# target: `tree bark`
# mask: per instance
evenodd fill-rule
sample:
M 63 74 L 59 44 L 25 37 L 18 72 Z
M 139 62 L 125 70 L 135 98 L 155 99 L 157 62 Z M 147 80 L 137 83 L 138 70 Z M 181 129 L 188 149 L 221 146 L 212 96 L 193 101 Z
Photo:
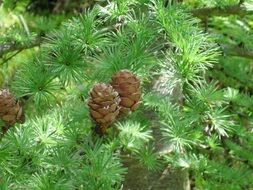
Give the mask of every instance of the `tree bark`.
M 173 169 L 168 166 L 164 168 L 163 167 L 163 171 L 149 171 L 145 168 L 141 166 L 138 162 L 132 158 L 124 158 L 124 165 L 128 168 L 128 172 L 125 177 L 125 181 L 123 185 L 123 190 L 190 190 L 190 183 L 189 174 L 187 170 Z M 166 90 L 166 85 L 163 85 L 167 79 L 170 79 L 174 77 L 164 73 L 155 81 L 153 86 L 151 90 L 155 91 L 163 96 L 170 96 L 173 103 L 180 104 L 182 103 L 182 92 L 181 88 L 180 83 L 177 83 L 173 89 Z M 151 112 L 146 113 L 148 118 L 152 121 L 152 128 L 156 151 L 159 155 L 164 154 L 169 154 L 171 151 L 170 144 L 161 141 L 162 137 L 161 130 L 161 124 L 155 113 Z

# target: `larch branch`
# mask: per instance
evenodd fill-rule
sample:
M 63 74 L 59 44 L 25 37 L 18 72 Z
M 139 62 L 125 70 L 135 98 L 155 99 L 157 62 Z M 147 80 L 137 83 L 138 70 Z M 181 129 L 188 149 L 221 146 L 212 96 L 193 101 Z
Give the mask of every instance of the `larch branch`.
M 242 5 L 235 5 L 231 6 L 227 6 L 222 8 L 218 7 L 210 8 L 201 8 L 189 11 L 191 12 L 193 16 L 198 17 L 201 19 L 204 19 L 213 16 L 222 16 L 237 15 L 242 17 L 248 15 L 253 15 L 253 11 L 252 10 L 248 10 Z
M 43 39 L 41 37 L 37 37 L 37 38 L 29 43 L 25 44 L 19 44 L 14 41 L 12 42 L 7 42 L 3 44 L 0 44 L 0 58 L 4 56 L 2 55 L 15 51 L 21 51 L 23 50 L 32 48 L 38 46 L 42 43 Z

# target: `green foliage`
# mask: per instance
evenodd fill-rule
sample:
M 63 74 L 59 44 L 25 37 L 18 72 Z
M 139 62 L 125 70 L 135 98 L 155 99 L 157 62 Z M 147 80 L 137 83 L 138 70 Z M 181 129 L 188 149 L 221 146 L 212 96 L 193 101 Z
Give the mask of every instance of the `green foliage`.
M 72 41 L 73 39 L 78 47 L 79 45 L 82 49 L 82 51 L 87 57 L 87 55 L 91 55 L 98 51 L 101 51 L 101 48 L 105 46 L 107 41 L 107 39 L 106 30 L 102 30 L 100 29 L 102 24 L 103 24 L 103 20 L 97 16 L 99 13 L 99 9 L 95 8 L 91 11 L 87 11 L 87 13 L 83 15 L 81 15 L 77 18 L 75 18 L 70 22 L 66 23 L 66 29 L 72 33 Z
M 52 73 L 53 74 L 59 77 L 63 84 L 67 84 L 71 82 L 71 81 L 78 82 L 76 81 L 81 81 L 83 77 L 83 72 L 85 68 L 86 64 L 84 60 L 83 59 L 82 50 L 81 46 L 79 46 L 73 43 L 73 38 L 71 34 L 68 30 L 67 30 L 60 33 L 57 33 L 51 37 L 49 42 L 47 45 L 46 50 L 45 50 L 48 55 L 47 59 L 45 60 L 45 64 Z
M 108 4 L 106 13 L 109 14 L 109 18 L 111 19 L 115 19 L 122 20 L 120 19 L 131 10 L 130 7 L 130 6 L 135 4 L 137 2 L 134 0 L 117 0 L 113 1 Z
M 147 15 L 141 15 L 141 18 L 137 17 L 136 13 L 128 13 L 125 18 L 128 23 L 127 25 L 122 24 L 122 27 L 120 24 L 116 33 L 112 32 L 109 36 L 110 41 L 102 50 L 103 53 L 99 55 L 96 61 L 96 68 L 99 72 L 99 76 L 96 75 L 96 79 L 104 78 L 108 78 L 114 73 L 120 70 L 124 69 L 128 69 L 136 72 L 140 76 L 147 77 L 147 73 L 145 71 L 149 70 L 155 65 L 156 61 L 154 54 L 156 54 L 160 47 L 160 45 L 154 45 L 156 38 L 154 31 L 151 27 L 155 27 L 154 23 L 149 21 L 152 19 Z
M 40 63 L 28 63 L 23 66 L 22 67 L 16 75 L 14 81 L 12 85 L 12 88 L 15 93 L 18 97 L 22 97 L 26 96 L 32 99 L 34 102 L 36 106 L 40 106 L 44 104 L 50 104 L 51 101 L 56 98 L 54 92 L 59 91 L 60 87 L 59 83 L 55 80 L 55 76 L 50 73 L 50 72 L 46 70 L 45 66 Z
M 125 170 L 120 163 L 118 156 L 107 148 L 99 141 L 93 142 L 90 138 L 85 135 L 85 128 L 72 122 L 70 123 L 65 122 L 72 119 L 66 117 L 73 111 L 67 110 L 64 117 L 59 109 L 42 117 L 35 118 L 26 122 L 25 126 L 18 127 L 14 130 L 9 131 L 5 138 L 1 142 L 0 150 L 1 156 L 1 173 L 10 178 L 6 182 L 9 187 L 14 186 L 14 189 L 26 188 L 31 189 L 70 189 L 74 187 L 78 187 L 82 189 L 97 189 L 101 188 L 112 189 L 123 180 L 123 175 Z M 74 141 L 73 133 L 78 135 L 75 139 L 75 143 L 69 143 Z M 27 176 L 32 176 L 27 184 Z M 14 182 L 18 181 L 19 185 Z
M 161 170 L 162 166 L 162 163 L 160 159 L 159 161 L 159 157 L 155 152 L 154 148 L 153 148 L 150 146 L 145 146 L 144 148 L 138 151 L 136 157 L 142 165 L 142 166 L 147 168 L 149 170 L 153 171 L 157 171 Z
M 212 41 L 209 36 L 203 33 L 202 31 L 195 27 L 198 23 L 198 20 L 194 19 L 188 15 L 182 12 L 182 10 L 172 6 L 167 8 L 164 7 L 162 1 L 157 1 L 159 2 L 154 2 L 153 8 L 156 14 L 157 22 L 162 26 L 162 31 L 166 33 L 166 38 L 170 39 L 170 45 L 174 47 L 176 51 L 168 51 L 168 57 L 169 63 L 172 63 L 172 67 L 177 73 L 183 81 L 192 80 L 199 77 L 199 73 L 203 72 L 211 66 L 211 64 L 215 62 L 218 54 L 216 45 Z
M 145 130 L 145 126 L 141 126 L 141 124 L 140 123 L 128 121 L 128 122 L 123 123 L 119 123 L 118 122 L 117 127 L 120 131 L 119 136 L 120 144 L 127 149 L 134 150 L 139 150 L 145 145 L 143 144 L 147 142 L 152 138 L 151 133 L 153 131 L 149 130 Z
M 237 0 L 228 0 L 224 1 L 188 0 L 181 3 L 172 1 L 120 0 L 104 2 L 80 13 L 67 15 L 57 14 L 57 9 L 50 4 L 46 11 L 41 7 L 37 15 L 26 10 L 30 3 L 36 7 L 37 1 L 20 1 L 4 0 L 0 11 L 0 15 L 3 19 L 0 23 L 0 85 L 10 89 L 22 104 L 26 114 L 26 121 L 23 125 L 17 124 L 8 130 L 6 134 L 0 137 L 0 189 L 34 189 L 38 190 L 57 189 L 113 190 L 123 188 L 124 177 L 127 173 L 127 163 L 122 164 L 125 156 L 133 158 L 143 167 L 156 174 L 168 168 L 188 171 L 193 185 L 197 189 L 252 189 L 252 147 L 253 143 L 252 130 L 253 119 L 252 78 L 252 62 L 249 54 L 242 59 L 243 54 L 228 56 L 227 47 L 243 48 L 249 52 L 252 47 L 252 15 L 247 15 L 243 18 L 235 15 L 224 17 L 216 16 L 202 21 L 189 14 L 192 8 L 217 8 L 218 12 L 239 3 Z M 138 110 L 128 115 L 123 115 L 108 129 L 103 137 L 99 137 L 94 134 L 95 123 L 91 121 L 87 104 L 90 89 L 98 82 L 110 82 L 113 74 L 122 69 L 129 69 L 141 79 L 143 98 Z M 201 26 L 205 23 L 205 30 L 211 33 L 204 32 Z M 68 13 L 68 8 L 59 11 Z
M 233 5 L 237 5 L 239 2 L 239 0 L 187 0 L 183 3 L 187 4 L 187 6 L 192 7 L 215 7 L 224 8 L 226 6 Z
M 91 189 L 114 189 L 118 186 L 119 188 L 120 183 L 122 180 L 122 176 L 125 172 L 125 169 L 123 169 L 118 158 L 114 156 L 111 152 L 109 152 L 102 147 L 98 144 L 95 144 L 94 147 L 90 146 L 84 147 L 84 152 L 86 160 L 86 162 L 82 172 L 81 179 L 85 179 L 87 180 L 84 184 L 84 188 Z

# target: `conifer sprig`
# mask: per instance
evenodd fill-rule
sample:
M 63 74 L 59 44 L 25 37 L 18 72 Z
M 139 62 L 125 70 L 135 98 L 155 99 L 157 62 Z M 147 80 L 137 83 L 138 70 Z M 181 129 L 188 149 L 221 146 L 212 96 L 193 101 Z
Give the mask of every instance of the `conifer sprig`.
M 45 67 L 42 63 L 36 61 L 33 63 L 28 63 L 23 65 L 17 73 L 15 77 L 13 82 L 12 87 L 13 90 L 18 97 L 22 97 L 31 98 L 36 106 L 46 105 L 44 104 L 49 105 L 54 100 L 56 100 L 55 92 L 58 92 L 61 86 L 60 85 L 55 79 L 55 75 L 53 75 L 47 71 Z

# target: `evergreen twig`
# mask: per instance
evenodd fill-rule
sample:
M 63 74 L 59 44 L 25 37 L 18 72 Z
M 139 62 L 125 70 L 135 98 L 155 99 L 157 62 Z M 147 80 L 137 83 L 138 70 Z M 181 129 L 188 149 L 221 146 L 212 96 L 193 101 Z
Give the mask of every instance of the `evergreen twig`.
M 242 6 L 234 5 L 230 6 L 227 6 L 222 8 L 218 7 L 210 8 L 201 8 L 189 11 L 193 14 L 193 16 L 199 17 L 200 19 L 204 19 L 209 17 L 212 16 L 224 16 L 237 15 L 242 17 L 248 15 L 252 15 L 253 13 L 253 11 L 251 10 L 246 10 L 246 8 Z
M 5 54 L 15 51 L 23 50 L 33 48 L 40 45 L 43 41 L 43 38 L 39 37 L 36 38 L 36 39 L 28 43 L 23 44 L 19 44 L 14 41 L 3 44 L 0 44 L 0 58 L 2 58 L 4 54 Z
M 3 65 L 4 64 L 14 57 L 21 52 L 23 51 L 21 50 L 19 50 L 7 58 L 5 59 L 4 60 L 0 65 Z
M 244 48 L 236 46 L 232 47 L 227 45 L 228 46 L 224 46 L 223 48 L 223 52 L 228 55 L 234 56 L 245 57 L 243 58 L 253 59 L 253 51 L 251 50 L 247 50 Z

